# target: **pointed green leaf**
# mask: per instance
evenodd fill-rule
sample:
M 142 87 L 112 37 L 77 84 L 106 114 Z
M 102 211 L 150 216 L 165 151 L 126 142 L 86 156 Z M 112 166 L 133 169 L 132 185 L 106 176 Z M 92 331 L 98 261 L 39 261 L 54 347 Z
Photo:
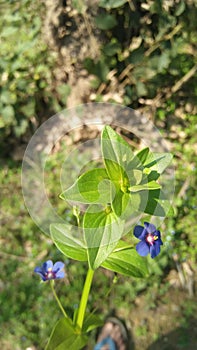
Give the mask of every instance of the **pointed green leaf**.
M 83 327 L 82 331 L 85 333 L 92 331 L 94 329 L 103 325 L 103 320 L 98 316 L 94 314 L 88 314 L 90 315 L 86 315 L 85 318 L 83 325 Z
M 105 169 L 101 168 L 96 168 L 98 169 L 93 169 L 81 175 L 74 184 L 60 195 L 62 199 L 75 202 L 86 203 L 107 203 L 111 201 L 111 196 L 113 196 L 113 186 L 109 178 Z
M 122 235 L 124 226 L 122 221 L 111 211 L 107 208 L 104 212 L 96 206 L 90 206 L 86 212 L 84 216 L 83 224 L 88 253 L 88 259 L 90 268 L 95 269 L 99 267 L 112 251 L 114 249 Z
M 136 155 L 136 156 L 142 164 L 144 164 L 148 156 L 149 152 L 149 148 L 147 147 L 139 151 Z
M 119 189 L 117 188 L 116 194 L 112 203 L 112 207 L 114 212 L 118 217 L 123 216 L 126 210 L 129 200 L 130 194 L 128 193 L 124 193 Z
M 67 349 L 78 350 L 82 349 L 87 343 L 87 338 L 83 335 L 79 334 L 74 327 L 70 319 L 62 318 L 56 324 L 52 332 L 48 343 L 45 349 L 46 350 L 63 350 Z
M 171 162 L 173 157 L 172 154 L 168 153 L 149 153 L 149 154 L 144 165 L 145 168 L 151 168 L 151 170 L 155 170 L 156 171 L 160 174 L 162 174 L 166 167 L 168 167 Z
M 70 231 L 70 227 L 69 227 L 65 224 L 57 224 L 53 223 L 55 224 L 51 224 L 50 228 L 51 236 L 55 244 L 60 251 L 67 257 L 75 260 L 82 261 L 87 261 L 87 253 L 85 243 L 81 238 L 77 237 L 74 236 L 76 235 L 74 232 Z
M 160 176 L 160 175 L 157 171 L 153 170 L 153 171 L 149 168 L 144 168 L 143 173 L 143 175 L 141 183 L 148 183 L 152 181 L 156 181 Z
M 121 243 L 108 257 L 102 264 L 102 268 L 103 267 L 110 270 L 127 276 L 140 277 L 145 277 L 148 273 L 147 264 L 146 259 L 140 256 L 132 246 L 128 246 L 127 242 L 121 241 L 120 240 Z
M 123 220 L 124 219 L 125 220 L 135 212 L 139 210 L 140 202 L 140 195 L 139 197 L 138 193 L 124 193 L 120 190 L 116 192 L 116 195 L 112 203 L 112 208 L 115 214 Z
M 127 171 L 129 171 L 136 168 L 141 169 L 151 168 L 152 172 L 154 170 L 161 174 L 165 169 L 171 162 L 173 157 L 172 154 L 168 153 L 156 153 L 150 152 L 149 148 L 144 148 L 133 157 L 130 161 L 127 167 Z
M 143 164 L 145 163 L 149 153 L 149 148 L 148 147 L 141 150 L 136 154 L 135 155 L 130 161 L 127 168 L 128 171 L 131 170 L 138 168 L 139 169 L 143 169 Z
M 128 176 L 131 187 L 132 185 L 136 185 L 140 184 L 143 178 L 143 172 L 140 170 L 136 169 L 132 169 L 128 170 L 127 168 L 126 172 L 127 176 Z
M 140 205 L 139 210 L 145 213 L 157 216 L 164 217 L 168 214 L 169 211 L 171 211 L 171 206 L 170 202 L 166 198 L 163 192 L 159 189 L 157 190 L 149 191 L 145 191 L 139 192 L 140 198 Z
M 162 186 L 155 181 L 152 181 L 144 184 L 140 184 L 135 186 L 132 186 L 128 189 L 132 192 L 136 192 L 146 190 L 154 190 L 162 188 L 160 187 Z
M 128 182 L 128 178 L 125 171 L 127 165 L 131 158 L 133 158 L 133 154 L 127 142 L 110 127 L 106 126 L 103 130 L 101 137 L 101 142 L 102 152 L 106 169 L 108 175 L 113 181 L 117 182 L 122 189 L 127 186 Z
M 129 195 L 129 200 L 126 210 L 124 214 L 125 214 L 125 218 L 129 217 L 130 216 L 138 211 L 139 211 L 140 203 L 140 199 L 141 201 L 139 193 L 134 193 L 134 192 Z

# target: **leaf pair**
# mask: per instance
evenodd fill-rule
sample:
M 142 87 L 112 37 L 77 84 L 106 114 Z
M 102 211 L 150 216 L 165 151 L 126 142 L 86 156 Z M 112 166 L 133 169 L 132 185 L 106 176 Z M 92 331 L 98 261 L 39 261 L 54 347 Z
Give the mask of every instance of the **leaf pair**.
M 65 224 L 51 224 L 51 235 L 53 240 L 57 247 L 63 254 L 69 258 L 80 261 L 87 261 L 89 256 L 92 257 L 94 264 L 98 263 L 103 267 L 112 271 L 128 276 L 141 277 L 145 277 L 148 273 L 146 264 L 146 260 L 141 257 L 131 245 L 120 239 L 118 243 L 114 244 L 115 248 L 113 248 L 112 252 L 108 256 L 103 258 L 101 253 L 101 258 L 100 263 L 99 261 L 100 249 L 97 253 L 97 249 L 93 248 L 92 252 L 90 247 L 89 255 L 86 245 L 85 240 L 79 238 L 73 237 L 75 236 L 68 232 L 68 226 Z

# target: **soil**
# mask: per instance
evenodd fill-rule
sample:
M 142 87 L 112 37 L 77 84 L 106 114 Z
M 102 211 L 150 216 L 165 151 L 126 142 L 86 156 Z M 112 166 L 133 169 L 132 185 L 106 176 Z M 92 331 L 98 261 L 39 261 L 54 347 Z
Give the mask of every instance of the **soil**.
M 138 350 L 182 350 L 180 349 L 194 350 L 195 348 L 197 336 L 197 319 L 195 318 L 196 312 L 191 311 L 195 304 L 195 299 L 190 299 L 185 291 L 171 288 L 153 307 L 148 306 L 146 295 L 139 297 L 137 301 L 138 305 L 130 312 L 128 316 L 130 332 L 131 332 L 134 344 L 133 349 Z
M 127 309 L 119 309 L 116 314 L 120 319 L 124 321 L 127 327 L 130 340 L 129 350 L 192 350 L 196 349 L 197 329 L 197 320 L 196 316 L 197 306 L 195 297 L 191 298 L 189 297 L 187 292 L 183 290 L 171 287 L 159 300 L 156 298 L 154 306 L 147 302 L 147 295 L 145 294 L 138 297 L 133 308 L 132 306 Z M 85 350 L 92 350 L 94 342 L 92 339 L 92 344 Z

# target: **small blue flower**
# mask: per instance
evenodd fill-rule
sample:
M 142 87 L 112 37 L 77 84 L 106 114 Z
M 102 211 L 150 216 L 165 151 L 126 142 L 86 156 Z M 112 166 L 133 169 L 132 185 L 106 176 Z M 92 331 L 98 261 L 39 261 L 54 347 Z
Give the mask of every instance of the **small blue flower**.
M 144 222 L 144 227 L 139 225 L 134 228 L 134 233 L 135 237 L 142 241 L 138 243 L 136 247 L 137 252 L 142 256 L 146 256 L 150 251 L 151 258 L 155 258 L 160 252 L 160 245 L 163 245 L 161 238 L 159 229 L 158 231 L 154 225 L 147 222 Z
M 41 267 L 37 266 L 34 270 L 34 272 L 40 275 L 43 281 L 51 280 L 55 279 L 64 278 L 65 274 L 65 273 L 62 269 L 64 268 L 65 264 L 59 261 L 57 262 L 53 265 L 53 263 L 51 260 L 47 260 L 49 261 L 44 262 L 42 266 Z

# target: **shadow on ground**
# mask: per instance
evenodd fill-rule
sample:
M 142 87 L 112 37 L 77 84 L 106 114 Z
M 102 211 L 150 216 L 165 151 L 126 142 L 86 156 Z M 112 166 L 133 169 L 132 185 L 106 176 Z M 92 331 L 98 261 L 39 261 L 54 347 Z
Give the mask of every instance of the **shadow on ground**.
M 157 340 L 148 347 L 147 350 L 187 350 L 192 350 L 196 349 L 197 329 L 197 319 L 193 318 L 189 318 L 184 326 L 176 328 L 171 332 L 170 332 L 165 335 L 164 335 Z

